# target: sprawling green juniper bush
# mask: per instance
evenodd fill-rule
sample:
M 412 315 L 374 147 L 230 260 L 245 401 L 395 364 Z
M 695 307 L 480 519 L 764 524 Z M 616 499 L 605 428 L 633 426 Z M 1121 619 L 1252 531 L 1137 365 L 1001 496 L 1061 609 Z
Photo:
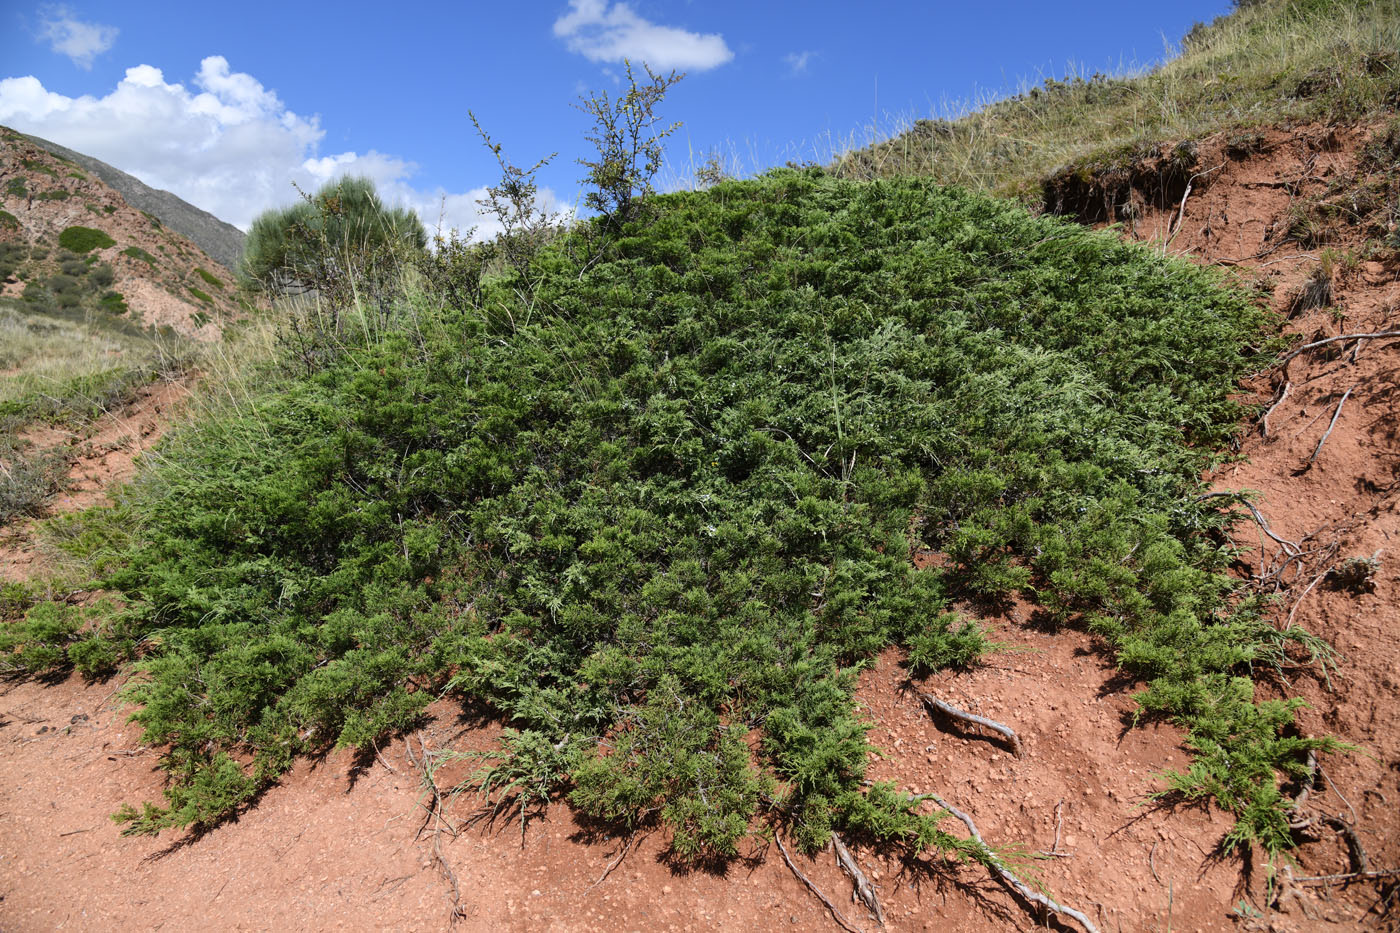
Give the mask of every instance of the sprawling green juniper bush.
M 989 648 L 978 622 L 952 611 L 953 600 L 1030 595 L 1059 623 L 1086 626 L 1142 685 L 1141 713 L 1181 724 L 1197 756 L 1174 790 L 1213 798 L 1239 818 L 1231 839 L 1288 845 L 1279 781 L 1326 741 L 1293 738 L 1291 702 L 1254 700 L 1251 669 L 1287 660 L 1286 643 L 1221 572 L 1230 554 L 1217 501 L 1192 501 L 1202 472 L 1242 415 L 1230 392 L 1268 349 L 1269 318 L 1211 273 L 1015 205 L 917 180 L 849 182 L 811 169 L 657 198 L 647 223 L 622 223 L 603 256 L 581 266 L 565 235 L 534 255 L 528 299 L 510 267 L 453 294 L 407 289 L 388 324 L 353 330 L 312 369 L 271 371 L 261 397 L 180 431 L 115 513 L 88 514 L 70 537 L 104 553 L 108 585 L 127 601 L 95 634 L 29 609 L 32 637 L 13 651 L 51 666 L 96 637 L 140 671 L 127 693 L 147 742 L 165 748 L 166 800 L 122 812 L 132 832 L 213 823 L 249 803 L 303 754 L 370 743 L 410 724 L 440 695 L 489 704 L 510 727 L 500 757 L 480 778 L 523 807 L 559 797 L 620 827 L 664 823 L 681 858 L 722 857 L 771 820 L 814 849 L 837 827 L 889 845 L 997 856 L 939 828 L 939 812 L 887 785 L 865 786 L 868 728 L 852 702 L 856 673 L 887 645 L 904 646 L 913 673 L 972 663 Z M 945 568 L 915 569 L 911 542 L 947 553 Z

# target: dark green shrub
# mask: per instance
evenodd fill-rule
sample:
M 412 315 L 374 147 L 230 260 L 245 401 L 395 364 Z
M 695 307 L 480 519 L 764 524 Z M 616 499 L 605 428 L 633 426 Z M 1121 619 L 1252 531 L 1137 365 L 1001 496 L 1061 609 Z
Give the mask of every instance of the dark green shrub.
M 121 252 L 124 255 L 145 262 L 153 268 L 156 263 L 155 257 L 140 247 L 132 245 Z
M 116 241 L 103 231 L 92 228 L 80 226 L 70 226 L 61 233 L 59 239 L 59 246 L 78 254 L 84 254 L 96 249 L 103 249 L 115 245 Z
M 393 280 L 401 260 L 426 248 L 426 233 L 416 214 L 408 208 L 385 208 L 369 179 L 349 177 L 324 185 L 317 193 L 290 207 L 266 211 L 253 220 L 245 244 L 243 271 L 250 279 L 273 291 L 316 290 L 342 306 L 359 289 L 379 290 Z
M 110 291 L 103 295 L 99 300 L 99 305 L 105 310 L 113 314 L 125 314 L 129 308 L 120 292 Z
M 66 189 L 59 188 L 46 191 L 40 193 L 34 196 L 37 200 L 46 201 L 63 201 L 67 200 L 71 197 L 72 193 Z
M 28 189 L 25 180 L 19 177 L 15 177 L 10 179 L 7 183 L 6 188 L 6 194 L 11 197 L 24 198 L 28 196 Z
M 1292 705 L 1254 702 L 1251 670 L 1289 641 L 1235 594 L 1215 538 L 1228 520 L 1198 495 L 1200 477 L 1238 425 L 1237 381 L 1266 359 L 1268 317 L 1208 272 L 1052 217 L 922 181 L 841 182 L 812 170 L 655 198 L 649 224 L 625 224 L 602 253 L 585 230 L 566 234 L 531 258 L 529 293 L 512 276 L 480 277 L 467 255 L 456 297 L 410 295 L 364 331 L 346 325 L 335 346 L 267 373 L 262 398 L 181 432 L 134 496 L 106 585 L 127 599 L 109 637 L 149 646 L 128 694 L 147 743 L 167 747 L 165 802 L 122 811 L 131 832 L 214 822 L 236 811 L 304 755 L 413 727 L 430 697 L 488 703 L 514 731 L 477 780 L 522 811 L 560 796 L 622 830 L 660 820 L 683 859 L 729 855 L 763 816 L 784 823 L 808 849 L 839 828 L 909 851 L 931 846 L 989 859 L 990 854 L 945 834 L 906 794 L 864 783 L 871 747 L 853 697 L 856 671 L 891 644 L 906 647 L 913 672 L 973 663 L 989 647 L 981 629 L 951 613 L 955 598 L 1031 595 L 1060 623 L 1094 631 L 1127 675 L 1143 680 L 1142 714 L 1178 722 L 1197 751 L 1193 769 L 1172 779 L 1180 794 L 1213 797 L 1239 819 L 1231 838 L 1281 847 L 1279 779 L 1334 742 L 1292 738 Z M 947 566 L 919 571 L 909 561 L 910 535 L 948 555 Z
M 12 214 L 4 210 L 0 210 L 0 229 L 17 230 L 21 227 L 17 218 Z

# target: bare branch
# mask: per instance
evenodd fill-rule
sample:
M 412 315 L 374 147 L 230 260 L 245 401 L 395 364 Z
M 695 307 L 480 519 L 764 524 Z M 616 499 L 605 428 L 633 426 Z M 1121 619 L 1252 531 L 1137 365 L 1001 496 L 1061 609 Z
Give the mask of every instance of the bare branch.
M 1310 464 L 1315 462 L 1322 449 L 1325 442 L 1330 435 L 1341 414 L 1342 408 L 1349 397 L 1357 386 L 1354 385 L 1345 392 L 1338 404 L 1327 430 L 1319 441 L 1317 446 L 1309 460 Z
M 1261 433 L 1264 438 L 1269 437 L 1268 424 L 1268 418 L 1273 412 L 1287 397 L 1292 386 L 1292 382 L 1286 382 L 1280 395 L 1261 416 Z
M 1016 757 L 1022 757 L 1022 745 L 1016 733 L 1007 726 L 984 717 L 965 712 L 926 693 L 921 692 L 918 697 L 932 710 L 937 710 L 951 717 L 976 724 L 992 730 L 1009 739 Z
M 850 876 L 855 886 L 856 895 L 874 915 L 881 926 L 885 925 L 885 917 L 873 886 L 861 870 L 839 836 L 833 833 L 832 837 L 838 865 Z
M 998 861 L 988 861 L 987 865 L 997 876 L 1011 887 L 1024 899 L 1054 913 L 1062 914 L 1075 920 L 1089 933 L 1099 933 L 1098 928 L 1086 915 L 1076 909 L 1063 906 L 1047 896 L 1035 891 Z M 973 839 L 991 856 L 991 851 L 983 840 L 973 820 L 968 814 L 949 804 L 936 794 L 928 794 L 932 799 L 945 810 L 964 823 Z
M 799 870 L 786 849 L 779 834 L 775 831 L 774 838 L 785 862 L 793 873 L 826 907 L 838 924 L 850 933 L 864 933 L 859 928 L 852 925 L 830 899 L 826 897 L 818 887 L 804 874 Z
M 1279 359 L 1276 365 L 1281 365 L 1285 364 L 1306 351 L 1336 342 L 1359 339 L 1372 339 L 1394 337 L 1400 337 L 1400 330 L 1378 332 L 1343 334 L 1299 346 Z

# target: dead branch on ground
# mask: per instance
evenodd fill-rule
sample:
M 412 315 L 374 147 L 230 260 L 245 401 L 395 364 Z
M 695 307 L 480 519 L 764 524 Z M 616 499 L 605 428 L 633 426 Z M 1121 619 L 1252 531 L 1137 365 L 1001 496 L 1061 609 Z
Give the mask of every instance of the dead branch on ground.
M 1323 818 L 1322 822 L 1336 830 L 1343 838 L 1347 844 L 1349 859 L 1353 874 L 1365 874 L 1369 869 L 1369 860 L 1354 825 L 1338 816 L 1328 816 Z
M 824 905 L 838 924 L 849 933 L 864 933 L 859 928 L 852 925 L 835 905 L 795 864 L 786 849 L 779 834 L 775 831 L 774 839 L 785 862 L 794 874 Z
M 1268 439 L 1269 431 L 1268 418 L 1274 411 L 1287 397 L 1292 387 L 1292 383 L 1287 380 L 1279 396 L 1268 408 L 1261 416 L 1261 436 Z
M 1332 432 L 1339 418 L 1345 403 L 1357 386 L 1354 385 L 1346 391 L 1339 402 L 1328 427 L 1308 461 L 1310 465 L 1316 461 L 1326 441 Z
M 431 771 L 430 754 L 420 733 L 420 761 L 414 761 L 409 737 L 405 736 L 405 744 L 408 751 L 408 760 L 419 770 L 426 797 L 431 797 L 431 806 L 424 803 L 425 814 L 424 821 L 414 838 L 416 842 L 432 823 L 432 852 L 437 866 L 451 887 L 452 901 L 452 915 L 454 919 L 464 915 L 459 882 L 453 870 L 443 854 L 441 846 L 441 835 L 445 828 L 450 835 L 456 837 L 457 831 L 444 815 L 442 794 Z
M 833 832 L 832 837 L 837 863 L 852 879 L 855 889 L 855 894 L 875 916 L 881 926 L 885 926 L 885 917 L 873 886 L 861 870 L 840 837 Z
M 949 804 L 936 794 L 928 794 L 938 805 L 964 823 L 972 837 L 988 857 L 984 864 L 1024 899 L 1051 912 L 1070 917 L 1080 924 L 1088 933 L 1099 933 L 1098 928 L 1086 915 L 1076 909 L 1067 907 L 1032 889 L 998 860 L 983 840 L 973 820 L 968 814 Z
M 1050 850 L 1037 850 L 1036 854 L 1046 857 L 1061 858 L 1067 858 L 1072 857 L 1073 853 L 1059 852 L 1059 847 L 1063 823 L 1062 812 L 1064 800 L 1060 800 L 1057 804 L 1055 810 L 1056 825 L 1053 845 Z
M 1013 753 L 1018 758 L 1022 756 L 1022 745 L 1016 733 L 1007 726 L 987 718 L 966 712 L 942 701 L 925 692 L 919 692 L 919 696 L 922 701 L 931 711 L 936 710 L 950 717 L 979 725 L 998 733 L 1010 741 Z
M 1400 337 L 1400 330 L 1391 330 L 1376 332 L 1343 334 L 1312 342 L 1298 347 L 1281 357 L 1275 365 L 1283 365 L 1305 352 L 1322 346 L 1341 341 L 1365 339 L 1377 339 L 1395 337 Z
M 587 893 L 597 887 L 606 880 L 609 876 L 622 862 L 631 848 L 636 838 L 636 834 L 634 831 L 628 838 L 624 846 L 618 854 L 606 867 L 602 875 L 584 892 Z
M 1327 885 L 1348 883 L 1361 880 L 1375 880 L 1400 877 L 1400 869 L 1386 869 L 1361 872 L 1352 872 L 1328 875 L 1308 876 L 1294 878 L 1293 881 L 1298 884 L 1320 884 Z

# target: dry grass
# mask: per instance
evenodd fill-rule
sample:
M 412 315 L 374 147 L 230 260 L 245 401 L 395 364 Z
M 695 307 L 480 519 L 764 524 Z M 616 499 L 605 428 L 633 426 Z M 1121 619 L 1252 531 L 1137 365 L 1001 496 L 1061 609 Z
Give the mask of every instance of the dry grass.
M 1063 166 L 1135 152 L 1146 145 L 1292 120 L 1352 120 L 1395 109 L 1400 95 L 1400 7 L 1391 0 L 1261 0 L 1188 34 L 1178 55 L 1156 69 L 1108 76 L 1079 74 L 1026 87 L 1012 98 L 976 100 L 954 110 L 954 119 L 903 119 L 893 134 L 879 138 L 867 130 L 863 146 L 854 135 L 832 142 L 830 162 L 839 174 L 863 178 L 905 174 L 930 175 L 943 182 L 1038 202 L 1041 181 Z

